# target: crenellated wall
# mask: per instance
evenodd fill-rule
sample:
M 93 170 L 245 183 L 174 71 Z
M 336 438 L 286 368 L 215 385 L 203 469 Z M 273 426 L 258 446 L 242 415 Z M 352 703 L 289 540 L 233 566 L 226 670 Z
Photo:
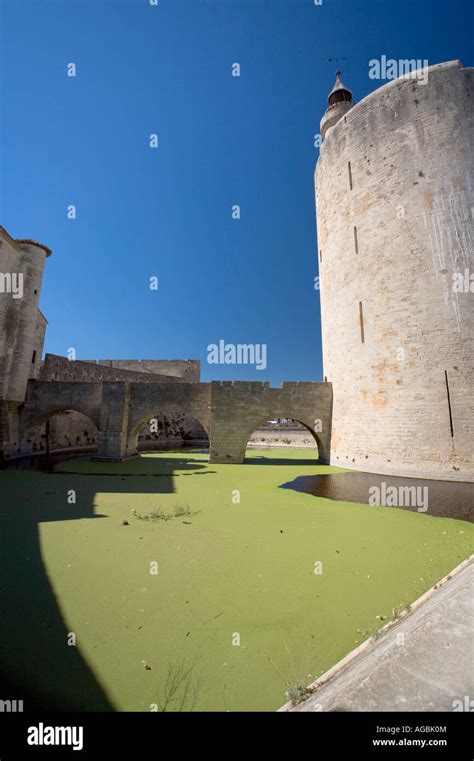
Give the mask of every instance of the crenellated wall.
M 0 227 L 0 273 L 23 273 L 24 298 L 0 293 L 0 459 L 43 443 L 88 446 L 94 438 L 102 458 L 121 459 L 135 455 L 139 446 L 187 436 L 195 418 L 194 431 L 209 432 L 212 462 L 242 462 L 250 434 L 269 418 L 288 417 L 300 421 L 317 441 L 321 460 L 361 471 L 474 482 L 474 315 L 472 286 L 474 239 L 474 72 L 455 61 L 430 67 L 427 81 L 406 77 L 388 83 L 354 106 L 348 101 L 331 105 L 322 121 L 324 137 L 315 175 L 325 383 L 287 383 L 277 390 L 265 383 L 225 382 L 201 384 L 198 360 L 76 360 L 50 355 L 40 364 L 46 321 L 38 307 L 45 258 L 51 253 L 48 248 L 31 240 L 14 240 Z M 155 414 L 163 425 L 152 439 L 141 427 Z M 94 429 L 84 428 L 82 413 L 89 418 Z M 467 285 L 456 290 L 455 277 Z
M 171 377 L 175 380 L 180 378 L 189 383 L 200 383 L 200 360 L 164 360 L 160 359 L 148 360 L 140 360 L 98 359 L 98 364 L 119 370 L 125 370 L 144 373 L 149 373 L 163 377 Z M 96 360 L 90 360 L 92 363 Z
M 46 354 L 39 376 L 39 380 L 48 381 L 81 382 L 115 382 L 124 381 L 146 383 L 166 382 L 173 383 L 187 382 L 182 377 L 148 372 L 141 372 L 134 370 L 105 365 L 98 361 L 86 360 L 71 360 L 58 355 Z M 137 363 L 137 368 L 141 365 Z
M 57 411 L 54 415 L 31 426 L 26 432 L 14 437 L 11 442 L 11 452 L 12 456 L 73 449 L 95 449 L 98 444 L 98 421 L 94 422 L 77 410 L 83 405 L 84 387 L 71 385 L 72 390 L 76 389 L 76 400 L 68 402 L 72 409 Z M 142 384 L 158 383 L 179 384 L 187 382 L 182 377 L 129 370 L 92 361 L 69 360 L 57 355 L 47 354 L 39 372 L 39 380 L 77 384 L 127 381 Z M 206 445 L 207 433 L 198 421 L 175 406 L 176 411 L 166 413 L 158 411 L 152 420 L 143 420 L 137 434 L 138 450 L 184 446 L 191 441 Z M 157 360 L 157 363 L 129 363 L 136 368 L 141 367 L 173 369 L 177 372 L 187 369 L 180 363 L 176 366 L 173 360 L 167 364 Z M 45 319 L 39 311 L 38 328 L 38 348 L 44 339 Z M 194 377 L 199 376 L 200 370 L 199 361 L 192 361 Z M 31 386 L 30 400 L 35 397 L 34 386 Z M 49 388 L 41 386 L 43 395 Z M 35 406 L 39 400 L 35 398 Z
M 330 444 L 332 391 L 330 383 L 284 383 L 280 389 L 256 382 L 172 383 L 153 383 L 32 381 L 28 385 L 25 404 L 0 405 L 0 433 L 9 441 L 9 448 L 4 451 L 4 460 L 29 451 L 44 451 L 59 447 L 63 439 L 70 448 L 87 446 L 96 443 L 89 440 L 96 436 L 99 459 L 120 460 L 135 456 L 140 446 L 139 433 L 151 417 L 163 421 L 163 415 L 174 414 L 181 421 L 191 418 L 201 425 L 193 430 L 204 432 L 210 439 L 210 460 L 214 462 L 235 463 L 243 461 L 247 443 L 253 431 L 268 419 L 289 417 L 302 423 L 318 443 L 320 460 L 327 461 Z M 60 415 L 59 429 L 51 430 L 51 421 L 54 415 Z M 81 427 L 76 434 L 70 424 L 72 415 Z M 185 441 L 194 431 L 185 431 L 180 433 Z M 145 437 L 140 444 L 144 447 L 151 443 Z M 40 438 L 33 447 L 32 433 Z M 38 427 L 48 423 L 48 428 L 39 432 Z
M 259 428 L 266 421 L 277 418 L 291 418 L 303 424 L 317 442 L 320 461 L 327 462 L 329 458 L 331 432 L 332 388 L 330 383 L 294 382 L 283 383 L 280 388 L 273 388 L 267 383 L 232 381 L 212 382 L 211 409 L 211 437 L 210 460 L 214 462 L 233 463 L 243 462 L 247 444 L 253 432 Z

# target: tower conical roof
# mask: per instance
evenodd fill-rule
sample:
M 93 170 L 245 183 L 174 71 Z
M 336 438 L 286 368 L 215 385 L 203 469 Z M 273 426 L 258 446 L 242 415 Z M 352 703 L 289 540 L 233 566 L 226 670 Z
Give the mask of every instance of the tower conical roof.
M 328 97 L 329 106 L 339 102 L 345 101 L 352 102 L 352 93 L 344 84 L 341 79 L 342 73 L 339 69 L 336 73 L 336 81 L 332 90 Z

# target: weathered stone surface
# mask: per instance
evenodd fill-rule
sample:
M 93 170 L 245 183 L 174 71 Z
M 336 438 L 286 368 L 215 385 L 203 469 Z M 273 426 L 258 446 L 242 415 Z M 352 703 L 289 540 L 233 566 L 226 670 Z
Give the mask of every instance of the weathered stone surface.
M 141 424 L 157 413 L 192 416 L 211 434 L 211 459 L 216 462 L 241 462 L 249 436 L 268 418 L 291 417 L 302 422 L 317 440 L 322 460 L 359 470 L 397 475 L 474 481 L 474 313 L 470 279 L 474 271 L 473 253 L 474 73 L 456 61 L 430 67 L 427 84 L 407 77 L 390 82 L 357 104 L 334 103 L 323 118 L 324 138 L 316 174 L 324 368 L 328 384 L 284 384 L 281 390 L 259 383 L 200 383 L 198 360 L 84 360 L 72 362 L 48 355 L 38 376 L 46 323 L 38 308 L 45 257 L 52 253 L 45 246 L 29 240 L 15 240 L 0 227 L 0 272 L 24 275 L 24 298 L 14 300 L 11 294 L 0 294 L 0 457 L 7 458 L 19 448 L 28 428 L 70 409 L 71 434 L 83 422 L 74 418 L 74 410 L 87 415 L 98 429 L 103 456 L 123 457 L 135 453 Z M 458 292 L 452 288 L 455 273 L 467 273 L 467 289 Z
M 46 354 L 39 376 L 40 380 L 47 381 L 99 382 L 103 381 L 110 382 L 118 382 L 123 381 L 147 383 L 166 382 L 174 383 L 185 382 L 185 379 L 179 376 L 137 371 L 141 364 L 136 364 L 137 370 L 125 369 L 113 366 L 109 366 L 89 360 L 76 360 L 72 361 L 58 355 Z
M 91 419 L 76 411 L 68 410 L 54 415 L 46 420 L 30 426 L 23 434 L 22 440 L 12 451 L 11 456 L 22 456 L 53 452 L 57 453 L 70 450 L 88 452 L 94 452 L 98 444 L 98 431 Z M 204 447 L 208 446 L 208 435 L 202 426 L 193 418 L 183 413 L 157 413 L 140 428 L 138 439 L 138 451 L 166 450 L 189 445 Z
M 292 418 L 299 421 L 312 433 L 318 444 L 320 458 L 324 463 L 328 460 L 330 446 L 331 424 L 332 388 L 330 383 L 283 383 L 281 388 L 270 388 L 268 383 L 240 382 L 212 382 L 212 420 L 210 458 L 212 462 L 242 463 L 244 458 L 246 446 L 251 434 L 267 420 L 277 418 Z
M 118 460 L 133 456 L 138 452 L 138 436 L 143 424 L 158 413 L 184 414 L 197 420 L 210 436 L 210 459 L 214 462 L 238 463 L 243 461 L 247 443 L 251 435 L 264 421 L 278 417 L 288 417 L 298 420 L 311 432 L 318 444 L 320 459 L 327 461 L 330 445 L 332 392 L 331 383 L 286 383 L 280 388 L 270 388 L 268 384 L 254 382 L 182 383 L 72 382 L 31 380 L 28 385 L 25 403 L 5 405 L 0 410 L 0 431 L 9 442 L 8 453 L 13 456 L 30 429 L 56 414 L 74 411 L 87 417 L 97 430 L 99 443 L 98 458 Z
M 29 378 L 33 379 L 37 379 L 40 377 L 41 367 L 41 360 L 44 344 L 47 325 L 47 320 L 40 310 L 38 308 L 37 315 L 35 333 L 34 337 L 30 371 Z
M 44 336 L 38 310 L 45 260 L 50 251 L 41 245 L 30 241 L 15 240 L 9 236 L 4 228 L 0 226 L 0 275 L 2 279 L 2 287 L 0 291 L 0 399 L 11 401 L 22 401 L 25 396 L 28 379 L 35 376 L 37 369 L 37 363 L 32 363 L 33 351 L 39 352 L 38 363 L 41 357 L 42 347 L 41 340 Z M 12 277 L 16 279 L 21 278 L 22 285 L 21 292 L 15 295 L 7 289 Z
M 136 372 L 149 373 L 166 377 L 170 376 L 176 380 L 180 378 L 189 383 L 196 383 L 200 382 L 200 360 L 164 360 L 160 359 L 146 360 L 138 360 L 134 359 L 128 360 L 106 359 L 101 359 L 96 361 L 98 364 L 119 370 L 126 370 Z
M 354 106 L 327 132 L 315 173 L 321 290 L 324 372 L 334 389 L 331 453 L 331 464 L 388 474 L 469 481 L 474 480 L 474 293 L 453 291 L 453 273 L 467 269 L 473 274 L 474 145 L 474 69 L 464 69 L 457 61 L 430 67 L 427 85 L 408 78 L 391 81 Z

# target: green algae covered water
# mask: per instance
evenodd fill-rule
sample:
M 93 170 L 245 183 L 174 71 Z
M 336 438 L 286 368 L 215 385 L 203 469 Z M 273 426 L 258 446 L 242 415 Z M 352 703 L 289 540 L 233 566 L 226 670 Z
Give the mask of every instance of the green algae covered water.
M 278 709 L 289 686 L 307 685 L 413 601 L 472 552 L 474 527 L 466 522 L 396 509 L 330 500 L 279 487 L 298 477 L 334 473 L 338 469 L 314 464 L 312 451 L 252 450 L 246 465 L 212 465 L 204 453 L 161 453 L 118 464 L 73 460 L 56 466 L 55 472 L 0 471 L 0 553 L 2 566 L 0 640 L 1 682 L 30 708 L 137 711 L 164 710 L 249 711 Z M 163 518 L 148 521 L 137 517 L 159 512 Z

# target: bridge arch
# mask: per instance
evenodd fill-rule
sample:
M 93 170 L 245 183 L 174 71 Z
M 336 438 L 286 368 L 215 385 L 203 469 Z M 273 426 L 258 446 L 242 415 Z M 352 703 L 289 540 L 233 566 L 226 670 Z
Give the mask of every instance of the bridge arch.
M 51 452 L 70 451 L 81 451 L 94 452 L 98 445 L 99 430 L 96 422 L 93 418 L 78 407 L 68 407 L 58 406 L 35 415 L 29 414 L 21 419 L 18 431 L 18 441 L 13 454 L 21 456 L 28 456 L 38 454 L 47 454 Z
M 102 383 L 85 383 L 49 381 L 37 381 L 29 380 L 25 402 L 19 410 L 19 427 L 25 430 L 41 417 L 45 420 L 55 414 L 59 414 L 68 411 L 74 411 L 89 417 L 96 427 L 100 430 L 100 413 L 102 394 Z
M 207 440 L 207 447 L 209 447 L 210 437 L 210 427 L 207 421 L 197 414 L 194 409 L 188 410 L 185 405 L 177 403 L 166 403 L 166 404 L 150 408 L 145 414 L 142 410 L 140 417 L 131 424 L 126 444 L 127 455 L 130 456 L 137 454 L 139 450 L 139 436 L 145 425 L 149 422 L 157 420 L 159 425 L 161 421 L 161 416 L 170 416 L 175 418 L 174 423 L 179 430 L 181 423 L 181 429 L 186 421 L 179 421 L 178 417 L 181 416 L 187 419 L 187 422 L 194 421 L 200 426 Z M 149 448 L 144 446 L 143 449 Z M 185 436 L 181 437 L 185 440 Z
M 320 462 L 328 462 L 331 437 L 332 387 L 329 383 L 297 382 L 284 383 L 278 388 L 271 388 L 268 383 L 242 382 L 222 382 L 212 382 L 212 419 L 211 462 L 218 463 L 243 463 L 247 443 L 252 433 L 265 421 L 280 418 L 290 418 L 302 424 L 317 442 Z
M 311 443 L 306 447 L 301 446 L 300 449 L 310 448 L 315 450 L 315 455 L 314 462 L 319 461 L 321 456 L 320 452 L 325 449 L 321 440 L 315 429 L 315 425 L 310 424 L 293 416 L 287 415 L 279 415 L 278 417 L 262 420 L 258 424 L 251 432 L 247 439 L 245 446 L 245 459 L 249 458 L 249 449 L 254 448 L 280 447 L 285 448 L 285 443 L 287 443 L 287 448 L 298 449 L 298 447 L 291 447 L 291 438 L 306 431 Z M 249 445 L 253 436 L 258 432 L 264 435 L 260 443 L 256 438 L 251 448 Z M 275 422 L 275 428 L 268 424 L 274 421 L 289 421 L 286 423 L 279 423 Z M 281 445 L 278 443 L 272 443 L 272 436 L 275 442 L 282 441 Z

